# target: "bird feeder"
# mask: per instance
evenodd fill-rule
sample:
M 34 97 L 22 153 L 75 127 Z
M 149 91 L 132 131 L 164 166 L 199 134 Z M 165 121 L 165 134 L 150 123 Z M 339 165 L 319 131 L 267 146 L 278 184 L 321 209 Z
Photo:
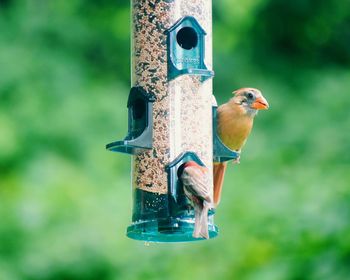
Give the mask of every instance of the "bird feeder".
M 179 176 L 179 170 L 184 163 L 191 160 L 209 169 L 212 175 L 213 163 L 213 138 L 216 151 L 214 155 L 217 159 L 227 160 L 229 151 L 221 150 L 222 146 L 213 132 L 216 124 L 213 115 L 216 107 L 212 103 L 212 78 L 214 74 L 212 70 L 212 13 L 210 0 L 132 0 L 132 48 L 131 52 L 132 64 L 132 86 L 127 104 L 129 115 L 128 133 L 124 140 L 113 142 L 106 147 L 112 151 L 130 154 L 132 158 L 132 180 L 133 200 L 132 223 L 127 230 L 127 236 L 134 239 L 158 242 L 174 242 L 199 240 L 192 237 L 194 226 L 194 211 L 184 192 Z M 213 221 L 214 208 L 208 213 L 209 235 L 211 239 L 219 233 Z

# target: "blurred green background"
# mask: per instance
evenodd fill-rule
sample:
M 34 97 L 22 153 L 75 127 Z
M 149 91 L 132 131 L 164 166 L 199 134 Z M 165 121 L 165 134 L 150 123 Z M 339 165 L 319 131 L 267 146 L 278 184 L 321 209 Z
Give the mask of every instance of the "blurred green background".
M 104 144 L 124 137 L 127 129 L 127 115 L 126 104 L 130 81 L 129 40 L 129 0 L 81 1 L 0 0 L 0 279 L 240 279 L 259 280 L 290 279 L 350 279 L 350 4 L 349 0 L 246 0 L 222 0 L 213 2 L 214 56 L 214 91 L 220 104 L 228 99 L 233 89 L 245 86 L 260 88 L 271 104 L 270 110 L 259 114 L 252 134 L 243 152 L 240 165 L 229 167 L 222 201 L 215 218 L 221 235 L 215 240 L 185 244 L 145 244 L 127 239 L 124 233 L 131 220 L 130 160 L 128 156 L 105 151 Z

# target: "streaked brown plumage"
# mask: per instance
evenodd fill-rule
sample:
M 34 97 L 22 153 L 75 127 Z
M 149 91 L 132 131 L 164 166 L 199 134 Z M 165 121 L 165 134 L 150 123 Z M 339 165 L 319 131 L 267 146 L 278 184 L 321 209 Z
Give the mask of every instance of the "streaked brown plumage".
M 240 152 L 246 141 L 250 133 L 253 126 L 253 122 L 258 110 L 268 109 L 269 106 L 266 100 L 258 89 L 250 88 L 243 88 L 233 92 L 234 96 L 226 103 L 218 107 L 217 114 L 217 131 L 223 143 L 232 150 Z M 225 171 L 227 166 L 227 162 L 221 163 L 214 162 L 214 203 L 217 207 L 220 201 Z
M 182 182 L 184 187 L 184 191 L 186 195 L 190 200 L 192 202 L 195 214 L 195 228 L 193 234 L 193 238 L 209 238 L 208 227 L 208 211 L 212 204 L 212 185 L 208 168 L 201 166 L 194 161 L 190 161 L 185 163 L 182 173 L 180 174 L 180 178 Z

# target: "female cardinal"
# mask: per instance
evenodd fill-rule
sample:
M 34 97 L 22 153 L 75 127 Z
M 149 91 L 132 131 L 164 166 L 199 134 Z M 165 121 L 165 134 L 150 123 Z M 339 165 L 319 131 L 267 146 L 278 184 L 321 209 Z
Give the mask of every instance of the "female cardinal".
M 269 106 L 267 101 L 258 89 L 250 88 L 242 88 L 233 92 L 234 96 L 226 103 L 218 107 L 217 112 L 217 131 L 223 143 L 232 150 L 240 152 L 246 141 L 250 133 L 253 126 L 253 121 L 259 109 L 260 110 L 268 109 Z M 216 207 L 219 204 L 220 200 L 225 171 L 227 166 L 227 162 L 222 163 L 214 162 L 214 203 Z M 235 161 L 239 163 L 239 158 Z
M 193 206 L 195 214 L 195 228 L 193 234 L 193 238 L 198 238 L 202 237 L 207 239 L 209 238 L 208 229 L 208 211 L 212 204 L 212 186 L 209 174 L 208 168 L 201 166 L 193 161 L 187 161 L 183 166 L 183 170 L 181 174 L 180 173 L 180 178 L 183 184 L 184 188 L 185 195 L 189 198 Z

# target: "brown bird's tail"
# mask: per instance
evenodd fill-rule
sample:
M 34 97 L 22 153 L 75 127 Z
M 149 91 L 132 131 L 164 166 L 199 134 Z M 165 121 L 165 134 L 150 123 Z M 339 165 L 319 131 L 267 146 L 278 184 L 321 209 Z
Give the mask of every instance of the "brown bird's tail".
M 227 166 L 227 162 L 222 162 L 224 163 L 214 163 L 213 178 L 214 176 L 214 205 L 216 208 L 219 203 L 220 203 L 222 188 L 224 180 L 224 177 Z
M 210 205 L 207 201 L 203 201 L 203 206 L 201 205 L 196 205 L 194 206 L 195 216 L 195 228 L 193 232 L 193 237 L 196 238 L 201 238 L 209 239 L 208 224 L 208 211 L 210 207 Z

